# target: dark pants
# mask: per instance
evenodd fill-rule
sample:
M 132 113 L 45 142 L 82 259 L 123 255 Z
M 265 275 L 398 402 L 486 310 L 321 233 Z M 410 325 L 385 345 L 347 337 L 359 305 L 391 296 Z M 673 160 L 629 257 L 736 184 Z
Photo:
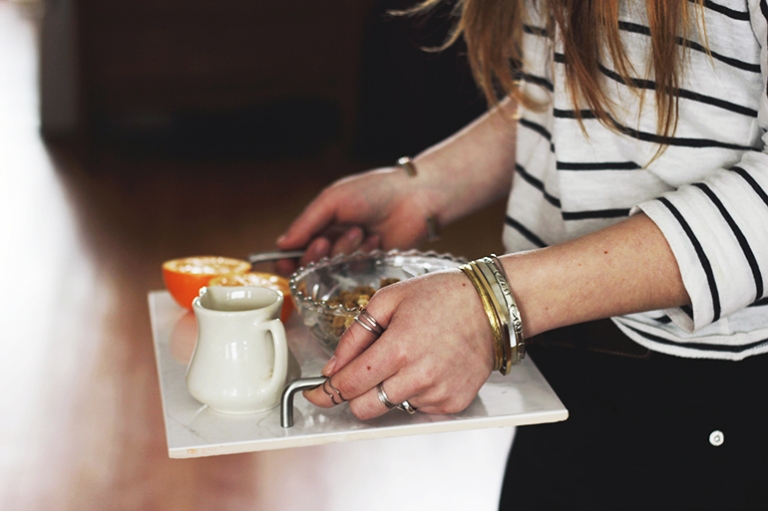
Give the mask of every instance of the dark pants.
M 688 359 L 657 354 L 641 359 L 559 346 L 547 342 L 531 345 L 529 354 L 571 413 L 566 422 L 518 428 L 509 459 L 500 502 L 500 510 L 664 510 L 768 510 L 768 356 L 755 356 L 740 362 Z

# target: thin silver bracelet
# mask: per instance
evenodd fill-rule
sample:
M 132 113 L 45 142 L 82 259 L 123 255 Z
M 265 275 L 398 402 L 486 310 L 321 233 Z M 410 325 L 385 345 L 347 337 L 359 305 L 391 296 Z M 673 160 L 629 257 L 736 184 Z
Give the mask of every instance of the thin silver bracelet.
M 437 217 L 434 215 L 427 215 L 425 220 L 427 231 L 427 241 L 430 242 L 438 241 L 440 238 L 440 226 Z M 418 173 L 416 166 L 410 157 L 404 156 L 397 160 L 397 166 L 403 169 L 407 176 L 412 177 L 416 177 Z

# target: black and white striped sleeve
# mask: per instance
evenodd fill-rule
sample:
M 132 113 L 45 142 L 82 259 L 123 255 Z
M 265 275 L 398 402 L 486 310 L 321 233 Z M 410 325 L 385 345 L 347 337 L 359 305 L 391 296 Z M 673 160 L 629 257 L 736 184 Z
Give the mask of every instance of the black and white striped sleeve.
M 744 151 L 734 164 L 711 173 L 706 179 L 683 186 L 657 199 L 640 204 L 632 212 L 641 211 L 648 215 L 663 232 L 678 262 L 685 287 L 692 299 L 692 306 L 666 311 L 676 324 L 688 331 L 695 331 L 765 298 L 768 285 L 768 133 L 768 26 L 768 5 L 765 0 L 749 0 L 750 20 L 755 36 L 761 47 L 762 89 L 751 92 L 760 95 L 758 115 L 756 121 L 762 143 L 753 150 Z

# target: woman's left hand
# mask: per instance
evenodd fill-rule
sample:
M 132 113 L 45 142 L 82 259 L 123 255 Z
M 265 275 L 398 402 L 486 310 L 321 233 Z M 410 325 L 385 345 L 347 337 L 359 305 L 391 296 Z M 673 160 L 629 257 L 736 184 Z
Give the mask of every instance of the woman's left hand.
M 470 280 L 459 270 L 449 270 L 425 275 L 388 286 L 376 292 L 365 310 L 386 330 L 381 336 L 375 335 L 356 322 L 349 327 L 342 337 L 334 355 L 323 370 L 323 374 L 331 377 L 330 383 L 348 403 L 354 415 L 362 421 L 387 413 L 387 408 L 378 397 L 377 386 L 381 382 L 391 403 L 398 404 L 406 400 L 420 412 L 436 414 L 456 413 L 465 409 L 472 401 L 492 371 L 494 357 L 492 332 L 479 297 Z M 335 393 L 320 387 L 304 393 L 308 400 L 321 407 L 332 407 Z

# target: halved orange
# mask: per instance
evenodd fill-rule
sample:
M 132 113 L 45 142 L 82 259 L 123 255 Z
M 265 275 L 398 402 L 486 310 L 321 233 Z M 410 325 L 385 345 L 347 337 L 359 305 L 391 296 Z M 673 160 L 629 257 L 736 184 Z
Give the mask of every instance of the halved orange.
M 247 272 L 245 273 L 234 273 L 213 278 L 207 285 L 212 286 L 257 286 L 269 288 L 281 291 L 284 296 L 284 301 L 281 313 L 281 321 L 284 323 L 289 319 L 294 309 L 293 302 L 291 298 L 289 282 L 286 278 L 275 274 L 264 272 Z
M 220 275 L 249 272 L 251 264 L 245 260 L 216 256 L 192 256 L 166 261 L 162 266 L 163 277 L 166 288 L 178 304 L 187 309 L 192 309 L 192 302 L 199 294 L 201 288 L 207 286 L 210 280 Z

